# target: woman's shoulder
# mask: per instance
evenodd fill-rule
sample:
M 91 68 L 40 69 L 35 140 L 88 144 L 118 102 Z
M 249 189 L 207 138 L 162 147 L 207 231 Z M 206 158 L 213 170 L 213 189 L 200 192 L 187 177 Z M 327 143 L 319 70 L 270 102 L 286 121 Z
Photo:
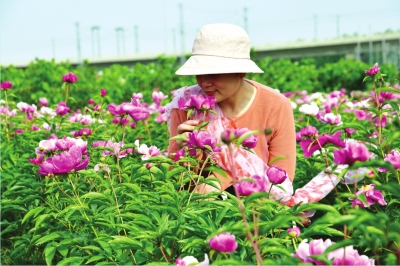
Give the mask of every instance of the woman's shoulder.
M 257 88 L 259 95 L 258 99 L 262 101 L 266 101 L 274 103 L 290 103 L 290 100 L 285 96 L 278 90 L 252 80 L 248 80 L 251 84 Z

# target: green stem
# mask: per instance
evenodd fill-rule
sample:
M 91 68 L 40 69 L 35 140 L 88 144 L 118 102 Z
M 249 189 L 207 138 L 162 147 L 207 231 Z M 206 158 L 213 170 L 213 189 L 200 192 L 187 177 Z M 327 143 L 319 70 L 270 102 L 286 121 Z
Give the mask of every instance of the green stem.
M 238 201 L 240 212 L 241 210 L 242 217 L 247 233 L 247 237 L 254 250 L 256 254 L 257 263 L 258 265 L 262 265 L 262 259 L 261 254 L 259 248 L 250 231 L 250 229 L 246 216 L 243 203 L 241 200 L 240 195 L 238 191 L 235 186 L 234 186 L 235 194 Z M 234 164 L 233 152 L 231 144 L 228 144 L 228 150 L 230 157 L 230 161 L 232 168 L 232 177 L 233 185 L 237 184 L 237 178 L 235 169 Z
M 146 120 L 142 120 L 144 124 L 147 134 L 147 135 L 149 139 L 150 145 L 152 145 L 152 141 L 148 126 L 146 122 L 144 121 Z
M 65 100 L 65 104 L 67 104 L 68 96 L 69 86 L 70 86 L 67 82 L 66 87 Z
M 74 184 L 71 179 L 70 174 L 68 174 L 68 179 L 70 182 L 73 188 L 74 193 L 76 198 L 77 198 L 79 203 L 82 208 L 84 216 L 89 223 L 91 223 L 90 219 L 89 218 L 86 213 L 83 203 L 82 203 L 78 194 L 76 190 L 76 188 Z M 96 231 L 94 227 L 92 226 L 94 225 L 90 225 L 97 239 L 98 236 Z
M 8 115 L 9 114 L 5 113 L 5 123 L 6 133 L 6 137 L 8 142 L 10 141 L 9 130 Z M 8 111 L 9 106 L 8 103 L 7 90 L 4 90 L 5 97 L 6 107 L 7 113 Z

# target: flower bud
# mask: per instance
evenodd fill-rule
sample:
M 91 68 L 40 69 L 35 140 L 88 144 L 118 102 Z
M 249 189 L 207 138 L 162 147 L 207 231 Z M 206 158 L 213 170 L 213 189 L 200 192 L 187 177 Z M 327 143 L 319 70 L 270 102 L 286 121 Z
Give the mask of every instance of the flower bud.
M 289 236 L 293 238 L 298 238 L 300 235 L 300 228 L 296 226 L 291 227 L 293 228 L 288 228 L 287 231 Z

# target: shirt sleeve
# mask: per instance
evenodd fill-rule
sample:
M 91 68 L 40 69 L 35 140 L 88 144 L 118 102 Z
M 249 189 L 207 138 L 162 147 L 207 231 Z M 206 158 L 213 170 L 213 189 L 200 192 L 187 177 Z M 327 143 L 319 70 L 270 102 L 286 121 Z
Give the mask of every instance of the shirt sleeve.
M 175 108 L 171 110 L 170 119 L 170 138 L 171 138 L 177 135 L 177 129 L 180 124 L 187 120 L 186 117 L 186 112 L 182 111 L 178 109 Z M 180 149 L 177 145 L 175 140 L 169 140 L 169 144 L 168 151 L 170 153 L 174 153 L 178 151 Z
M 269 148 L 270 156 L 268 165 L 275 165 L 285 170 L 292 181 L 293 181 L 295 173 L 296 163 L 296 147 L 295 126 L 294 119 L 293 110 L 291 106 L 290 101 L 284 101 L 281 106 L 276 126 L 271 136 L 270 135 Z M 280 160 L 279 157 L 284 157 Z

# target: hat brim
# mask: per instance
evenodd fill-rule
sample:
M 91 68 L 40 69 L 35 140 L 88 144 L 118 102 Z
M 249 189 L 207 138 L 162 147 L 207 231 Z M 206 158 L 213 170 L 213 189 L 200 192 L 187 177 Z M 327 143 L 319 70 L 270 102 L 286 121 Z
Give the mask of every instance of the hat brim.
M 248 59 L 241 59 L 221 57 L 216 56 L 196 55 L 192 55 L 176 72 L 177 75 L 198 75 L 213 74 L 236 73 L 264 73 L 252 60 Z

